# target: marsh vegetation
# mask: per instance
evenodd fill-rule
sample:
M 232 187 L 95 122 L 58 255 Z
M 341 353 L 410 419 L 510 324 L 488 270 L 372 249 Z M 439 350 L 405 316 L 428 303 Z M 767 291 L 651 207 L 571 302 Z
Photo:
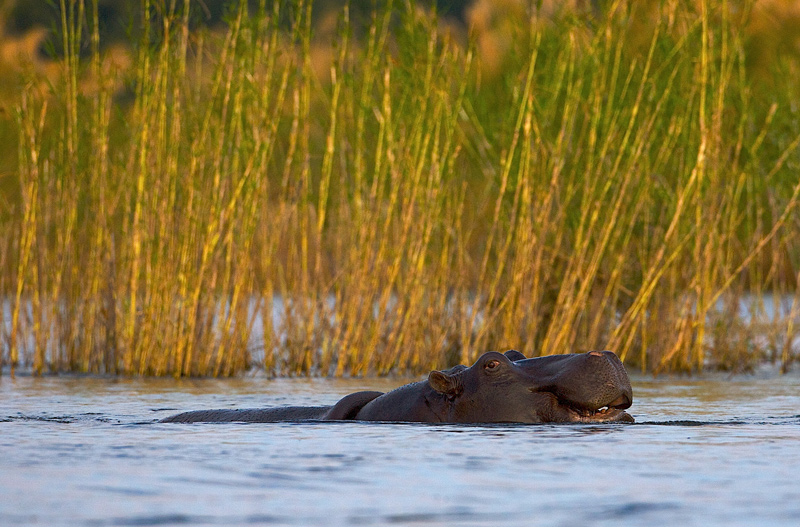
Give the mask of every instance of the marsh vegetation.
M 0 358 L 6 366 L 29 365 L 35 372 L 76 371 L 153 375 L 233 375 L 255 366 L 275 375 L 358 375 L 418 372 L 471 361 L 486 349 L 516 348 L 528 356 L 594 349 L 614 349 L 629 367 L 654 372 L 720 368 L 742 370 L 768 359 L 788 367 L 797 357 L 800 161 L 799 64 L 779 47 L 771 48 L 767 63 L 757 55 L 752 29 L 759 14 L 751 2 L 610 2 L 591 12 L 502 3 L 507 9 L 460 33 L 427 10 L 399 0 L 356 19 L 345 4 L 322 24 L 312 23 L 313 5 L 306 1 L 233 3 L 225 27 L 207 30 L 193 26 L 189 1 L 141 2 L 143 24 L 127 60 L 112 61 L 100 38 L 97 0 L 60 0 L 58 29 L 60 54 L 49 82 L 33 67 L 13 71 L 16 89 L 6 92 L 0 134 L 5 144 L 0 186 Z

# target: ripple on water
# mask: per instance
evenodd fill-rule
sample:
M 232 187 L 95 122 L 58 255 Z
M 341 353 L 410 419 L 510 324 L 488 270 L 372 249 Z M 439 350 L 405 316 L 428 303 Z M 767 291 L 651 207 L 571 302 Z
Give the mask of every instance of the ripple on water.
M 652 515 L 656 513 L 677 511 L 681 508 L 680 504 L 672 502 L 641 502 L 634 501 L 630 502 L 608 506 L 601 510 L 598 517 L 614 520 L 623 520 L 632 517 L 638 517 Z
M 166 514 L 162 515 L 149 515 L 129 517 L 114 518 L 106 521 L 100 520 L 93 522 L 87 522 L 87 525 L 94 526 L 101 526 L 110 525 L 132 527 L 151 527 L 169 525 L 206 525 L 214 523 L 214 518 L 193 515 L 181 514 Z

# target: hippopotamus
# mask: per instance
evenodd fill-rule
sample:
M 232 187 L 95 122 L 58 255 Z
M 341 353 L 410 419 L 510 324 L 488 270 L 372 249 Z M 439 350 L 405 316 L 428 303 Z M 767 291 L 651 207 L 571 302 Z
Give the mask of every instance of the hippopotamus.
M 509 350 L 505 354 L 493 351 L 485 353 L 470 367 L 461 365 L 445 370 L 432 370 L 426 380 L 405 385 L 386 393 L 375 391 L 361 391 L 346 396 L 333 405 L 302 407 L 294 406 L 257 409 L 202 410 L 185 412 L 166 418 L 161 422 L 239 422 L 358 421 L 447 423 L 582 423 L 633 422 L 634 418 L 624 411 L 632 405 L 632 388 L 623 364 L 612 351 L 602 351 L 528 358 L 516 350 Z

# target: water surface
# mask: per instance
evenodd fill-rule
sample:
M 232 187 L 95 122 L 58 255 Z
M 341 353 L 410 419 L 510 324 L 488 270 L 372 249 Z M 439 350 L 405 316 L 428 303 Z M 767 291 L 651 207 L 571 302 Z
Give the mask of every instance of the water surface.
M 389 390 L 403 380 L 207 380 L 127 379 L 69 376 L 0 378 L 0 525 L 146 525 L 452 525 L 467 526 L 682 525 L 800 525 L 800 375 L 764 377 L 634 379 L 634 425 L 585 425 L 473 426 L 354 423 L 272 424 L 159 424 L 157 419 L 188 409 L 334 403 L 342 395 L 361 389 Z

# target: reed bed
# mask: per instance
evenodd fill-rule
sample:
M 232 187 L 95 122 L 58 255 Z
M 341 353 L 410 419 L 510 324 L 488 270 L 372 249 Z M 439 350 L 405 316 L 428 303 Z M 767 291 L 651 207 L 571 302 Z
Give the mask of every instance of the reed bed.
M 16 171 L 0 187 L 0 360 L 8 367 L 30 366 L 34 372 L 71 371 L 142 375 L 233 375 L 255 367 L 273 375 L 377 375 L 414 373 L 470 361 L 487 349 L 515 348 L 530 356 L 600 349 L 614 349 L 630 367 L 652 372 L 750 368 L 766 360 L 788 367 L 797 357 L 800 166 L 797 88 L 787 78 L 796 66 L 777 57 L 770 75 L 753 76 L 744 29 L 750 3 L 672 2 L 646 7 L 615 1 L 601 13 L 544 15 L 534 7 L 505 30 L 514 36 L 500 66 L 488 69 L 478 39 L 460 43 L 432 14 L 400 1 L 374 12 L 365 27 L 353 23 L 347 5 L 337 13 L 338 27 L 328 43 L 314 35 L 311 2 L 237 4 L 223 32 L 191 29 L 190 2 L 142 2 L 144 24 L 130 70 L 113 75 L 104 67 L 96 0 L 60 0 L 63 57 L 61 79 L 44 93 L 33 80 L 22 88 L 6 131 L 17 142 Z M 119 96 L 120 74 L 130 95 Z M 331 58 L 320 68 L 320 48 Z

